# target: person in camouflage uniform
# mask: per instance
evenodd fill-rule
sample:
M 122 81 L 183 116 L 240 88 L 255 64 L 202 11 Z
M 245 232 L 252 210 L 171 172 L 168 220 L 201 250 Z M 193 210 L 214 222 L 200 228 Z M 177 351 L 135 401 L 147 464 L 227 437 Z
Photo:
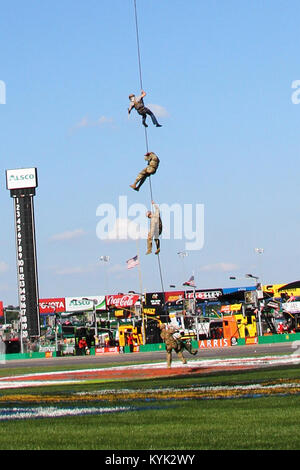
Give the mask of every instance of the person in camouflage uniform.
M 146 118 L 148 114 L 151 118 L 153 123 L 156 127 L 162 127 L 158 122 L 155 116 L 149 108 L 145 107 L 143 100 L 143 99 L 146 95 L 146 92 L 142 90 L 141 95 L 137 97 L 133 94 L 129 95 L 130 104 L 128 109 L 128 113 L 129 115 L 134 107 L 138 113 L 142 116 L 142 122 L 145 127 L 149 127 L 146 123 Z
M 139 191 L 140 188 L 145 181 L 147 177 L 156 173 L 160 161 L 156 154 L 153 152 L 147 152 L 145 155 L 145 159 L 148 163 L 148 166 L 141 171 L 138 175 L 135 181 L 130 187 L 137 191 Z
M 171 368 L 172 358 L 172 351 L 174 350 L 177 354 L 183 364 L 186 364 L 187 362 L 183 355 L 183 345 L 173 337 L 173 334 L 177 332 L 178 331 L 175 327 L 171 326 L 166 326 L 166 324 L 162 323 L 159 326 L 159 327 L 161 331 L 160 335 L 165 344 L 166 348 L 167 356 L 167 366 Z
M 154 206 L 155 210 L 154 212 L 149 211 L 145 214 L 150 220 L 150 229 L 148 233 L 147 242 L 147 250 L 146 255 L 152 253 L 152 239 L 154 238 L 155 243 L 157 248 L 155 254 L 158 255 L 160 251 L 160 241 L 159 236 L 161 235 L 162 231 L 162 222 L 160 216 L 160 211 L 158 205 L 153 202 L 155 201 L 152 201 L 152 205 Z
M 181 334 L 176 327 L 168 325 L 161 323 L 159 327 L 161 331 L 160 335 L 164 342 L 165 342 L 167 354 L 167 366 L 171 368 L 172 358 L 172 351 L 174 350 L 177 354 L 183 364 L 186 364 L 187 362 L 183 355 L 183 350 L 186 349 L 191 355 L 196 355 L 198 351 L 193 349 L 190 341 L 184 342 L 186 341 L 181 340 Z

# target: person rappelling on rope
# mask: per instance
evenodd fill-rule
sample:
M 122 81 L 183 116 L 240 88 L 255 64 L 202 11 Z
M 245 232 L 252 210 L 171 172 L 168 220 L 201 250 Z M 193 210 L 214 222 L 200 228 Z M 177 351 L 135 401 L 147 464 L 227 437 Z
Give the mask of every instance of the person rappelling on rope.
M 138 175 L 135 181 L 130 187 L 137 191 L 139 191 L 140 188 L 145 181 L 147 177 L 156 173 L 160 161 L 156 154 L 153 152 L 147 152 L 145 155 L 145 160 L 148 161 L 148 166 L 142 170 L 141 171 Z
M 148 114 L 151 118 L 153 123 L 156 127 L 162 127 L 158 122 L 155 116 L 151 110 L 149 108 L 145 107 L 143 99 L 146 95 L 146 92 L 142 90 L 141 95 L 137 97 L 133 94 L 129 95 L 130 104 L 128 109 L 128 113 L 129 115 L 134 107 L 138 113 L 142 116 L 142 122 L 145 127 L 149 127 L 146 123 L 146 118 Z
M 155 210 L 154 212 L 149 211 L 145 214 L 150 220 L 150 229 L 148 233 L 147 242 L 147 250 L 146 255 L 151 254 L 152 252 L 152 243 L 153 237 L 157 248 L 155 254 L 158 255 L 160 251 L 160 243 L 159 236 L 161 235 L 162 231 L 162 222 L 160 216 L 160 211 L 158 205 L 153 202 L 155 201 L 152 201 L 152 205 L 154 206 Z

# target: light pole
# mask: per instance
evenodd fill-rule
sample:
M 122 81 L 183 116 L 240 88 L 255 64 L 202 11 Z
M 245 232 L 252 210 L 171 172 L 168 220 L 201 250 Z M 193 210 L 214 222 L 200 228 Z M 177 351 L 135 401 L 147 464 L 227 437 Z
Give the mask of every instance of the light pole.
M 146 344 L 145 324 L 145 320 L 143 304 L 143 294 L 141 293 L 137 293 L 134 291 L 130 291 L 127 293 L 138 294 L 140 297 L 140 301 L 142 316 L 142 332 L 143 344 Z
M 250 278 L 255 280 L 255 285 L 258 283 L 259 277 L 252 274 L 246 274 L 245 276 L 246 278 Z
M 105 277 L 105 293 L 108 294 L 108 280 L 107 267 L 105 266 L 110 260 L 110 256 L 106 255 L 103 255 L 99 257 L 100 262 L 104 263 Z
M 45 304 L 46 307 L 51 308 L 52 308 L 54 312 L 55 324 L 55 349 L 56 353 L 58 349 L 58 343 L 57 326 L 57 321 L 56 310 L 56 306 L 54 305 L 49 304 Z
M 261 316 L 261 307 L 257 293 L 257 289 L 256 292 L 256 305 L 258 317 L 259 333 L 259 335 L 262 335 L 262 331 Z M 245 274 L 246 279 L 247 278 L 253 279 L 255 280 L 256 290 L 257 288 L 258 283 L 259 279 L 259 276 L 256 276 L 252 274 Z M 229 278 L 232 279 L 238 279 L 232 276 L 232 277 Z
M 259 277 L 257 276 L 255 276 L 251 274 L 245 274 L 245 276 L 243 277 L 239 277 L 231 276 L 228 278 L 231 280 L 240 280 L 244 279 L 244 277 L 247 278 L 255 279 L 256 284 L 257 283 L 259 279 Z
M 99 300 L 95 299 L 82 298 L 82 300 L 88 301 L 92 301 L 93 303 L 93 317 L 94 321 L 95 335 L 95 339 L 98 338 L 97 318 L 96 311 L 96 306 Z
M 262 268 L 262 256 L 264 253 L 264 248 L 254 248 L 255 252 L 259 257 L 259 264 L 258 268 L 260 276 L 261 282 L 261 286 L 262 284 L 263 275 Z

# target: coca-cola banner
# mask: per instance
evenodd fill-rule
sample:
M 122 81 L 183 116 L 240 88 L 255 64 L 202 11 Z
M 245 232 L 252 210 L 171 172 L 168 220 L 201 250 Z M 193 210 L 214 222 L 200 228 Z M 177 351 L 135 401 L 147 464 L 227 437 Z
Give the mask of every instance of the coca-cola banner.
M 39 299 L 39 310 L 40 314 L 50 314 L 61 313 L 66 311 L 65 306 L 65 298 L 46 298 L 44 299 Z
M 0 317 L 3 317 L 4 315 L 3 303 L 4 302 L 0 301 Z
M 107 307 L 120 309 L 118 308 L 129 308 L 133 306 L 139 301 L 140 297 L 138 294 L 125 294 L 121 295 L 114 295 L 106 296 L 106 303 Z

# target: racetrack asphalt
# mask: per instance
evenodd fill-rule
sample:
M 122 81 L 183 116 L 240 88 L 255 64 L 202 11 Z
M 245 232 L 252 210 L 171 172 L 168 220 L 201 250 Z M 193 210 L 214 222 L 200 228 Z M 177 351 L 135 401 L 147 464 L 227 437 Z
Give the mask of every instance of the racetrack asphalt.
M 160 361 L 164 362 L 166 359 L 166 355 L 165 351 L 155 351 L 151 352 L 143 352 L 120 354 L 115 354 L 105 353 L 100 355 L 90 356 L 68 356 L 47 358 L 8 360 L 0 364 L 0 369 L 19 368 L 30 368 L 34 367 L 57 366 L 61 365 L 66 366 L 92 366 L 97 367 L 97 365 L 102 366 L 108 364 L 120 364 L 155 362 Z M 212 358 L 228 358 L 266 355 L 291 354 L 296 352 L 299 347 L 298 342 L 287 342 L 283 343 L 274 343 L 258 345 L 237 346 L 218 348 L 200 348 L 196 357 L 198 360 Z M 184 356 L 188 359 L 190 356 L 186 351 Z M 176 361 L 176 354 L 174 353 L 174 361 Z

